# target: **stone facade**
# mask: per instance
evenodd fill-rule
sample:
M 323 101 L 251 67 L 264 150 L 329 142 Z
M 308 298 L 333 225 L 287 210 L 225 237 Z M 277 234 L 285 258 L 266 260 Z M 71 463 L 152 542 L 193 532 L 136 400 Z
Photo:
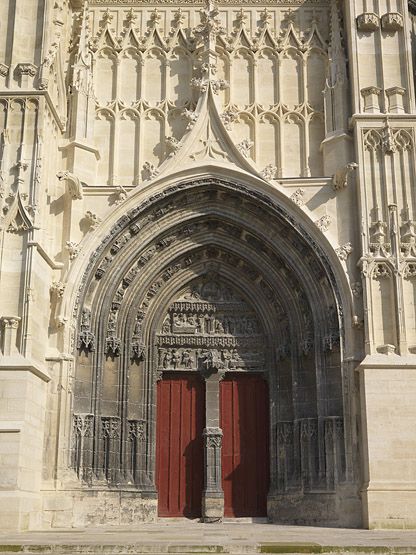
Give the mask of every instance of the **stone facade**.
M 413 61 L 416 26 L 416 3 L 403 0 L 256 0 L 186 1 L 118 0 L 2 0 L 0 7 L 0 349 L 0 520 L 3 530 L 129 524 L 157 519 L 156 446 L 157 383 L 168 373 L 198 372 L 205 381 L 204 478 L 202 517 L 208 522 L 222 519 L 224 508 L 221 474 L 220 382 L 228 374 L 259 373 L 267 380 L 270 402 L 270 484 L 266 511 L 272 521 L 330 526 L 416 528 L 416 198 L 414 189 L 416 116 Z

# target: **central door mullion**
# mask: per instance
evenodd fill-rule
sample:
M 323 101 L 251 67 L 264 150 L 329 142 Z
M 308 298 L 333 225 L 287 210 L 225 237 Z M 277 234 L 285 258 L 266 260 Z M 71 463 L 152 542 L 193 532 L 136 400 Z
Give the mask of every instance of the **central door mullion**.
M 206 426 L 204 430 L 204 487 L 202 503 L 202 514 L 204 522 L 214 522 L 222 520 L 224 513 L 224 495 L 222 487 L 221 460 L 222 438 L 223 434 L 220 425 L 220 406 L 219 395 L 220 397 L 219 385 L 223 375 L 222 373 L 215 373 L 205 378 L 205 388 Z

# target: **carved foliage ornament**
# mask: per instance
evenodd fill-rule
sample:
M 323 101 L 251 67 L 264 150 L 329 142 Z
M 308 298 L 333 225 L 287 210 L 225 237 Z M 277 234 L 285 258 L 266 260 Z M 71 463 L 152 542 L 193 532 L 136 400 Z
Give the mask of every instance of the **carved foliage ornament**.
M 345 261 L 346 261 L 349 255 L 353 252 L 353 248 L 351 243 L 349 242 L 336 249 L 335 251 L 340 260 Z
M 329 215 L 325 215 L 318 219 L 315 223 L 316 225 L 320 231 L 324 232 L 328 231 L 330 224 L 331 226 L 332 221 L 330 216 Z
M 290 198 L 295 204 L 299 206 L 303 206 L 305 202 L 304 198 L 305 192 L 303 189 L 299 188 L 290 196 Z

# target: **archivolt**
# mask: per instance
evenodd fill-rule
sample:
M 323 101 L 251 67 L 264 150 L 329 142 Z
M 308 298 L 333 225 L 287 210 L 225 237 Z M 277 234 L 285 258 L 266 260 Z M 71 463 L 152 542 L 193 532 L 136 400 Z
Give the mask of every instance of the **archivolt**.
M 154 489 L 154 437 L 155 431 L 154 388 L 158 373 L 154 352 L 155 335 L 169 304 L 177 293 L 196 277 L 212 272 L 230 283 L 235 283 L 258 313 L 267 338 L 267 362 L 274 406 L 272 413 L 273 437 L 290 424 L 292 436 L 304 420 L 310 433 L 318 438 L 323 432 L 321 419 L 343 419 L 341 360 L 343 315 L 339 292 L 329 264 L 319 247 L 284 211 L 267 197 L 236 184 L 207 179 L 170 188 L 145 202 L 119 220 L 93 257 L 83 278 L 75 312 L 78 317 L 77 334 L 79 353 L 75 386 L 75 423 L 87 415 L 91 421 L 90 459 L 74 457 L 74 465 L 82 478 L 106 477 L 109 482 L 133 481 L 140 490 Z M 333 488 L 333 480 L 328 478 L 322 453 L 313 446 L 313 465 L 317 465 L 309 479 L 309 486 L 322 487 L 322 475 Z M 276 445 L 272 445 L 273 488 L 288 486 L 280 483 Z M 131 430 L 140 420 L 144 433 L 144 445 L 132 444 Z M 102 443 L 103 434 L 111 434 L 116 444 Z M 292 460 L 294 454 L 285 448 L 279 455 Z M 131 468 L 132 459 L 142 461 L 142 467 Z M 132 394 L 135 399 L 133 409 L 129 404 Z M 116 454 L 110 465 L 108 453 Z M 78 445 L 76 453 L 86 449 Z M 295 475 L 297 485 L 302 478 Z

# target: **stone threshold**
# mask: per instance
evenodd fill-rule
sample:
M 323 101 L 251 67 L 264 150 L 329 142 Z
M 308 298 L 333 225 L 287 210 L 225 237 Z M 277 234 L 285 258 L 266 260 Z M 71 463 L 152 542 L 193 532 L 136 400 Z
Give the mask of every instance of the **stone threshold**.
M 182 555 L 217 554 L 243 555 L 258 554 L 289 554 L 293 555 L 312 554 L 341 555 L 345 554 L 352 555 L 396 555 L 403 554 L 416 555 L 416 546 L 357 546 L 327 546 L 316 543 L 282 542 L 269 542 L 254 544 L 222 545 L 214 544 L 194 545 L 190 544 L 180 545 L 172 545 L 157 542 L 145 544 L 103 544 L 98 542 L 93 544 L 74 544 L 63 542 L 59 543 L 37 544 L 0 544 L 0 554 L 5 555 L 14 555 L 18 554 L 31 555 L 47 554 L 66 555 L 93 555 L 97 554 L 112 555 Z

